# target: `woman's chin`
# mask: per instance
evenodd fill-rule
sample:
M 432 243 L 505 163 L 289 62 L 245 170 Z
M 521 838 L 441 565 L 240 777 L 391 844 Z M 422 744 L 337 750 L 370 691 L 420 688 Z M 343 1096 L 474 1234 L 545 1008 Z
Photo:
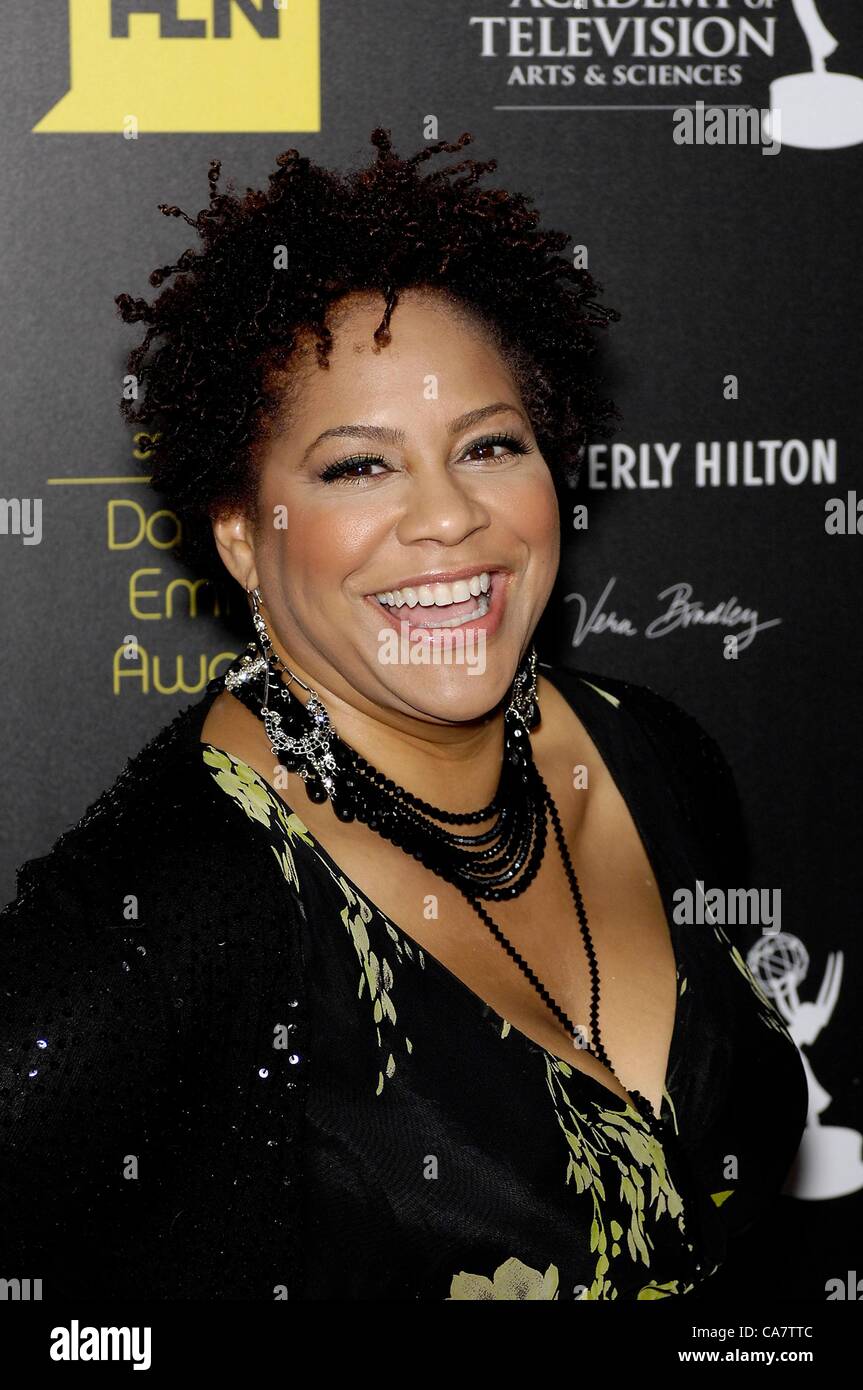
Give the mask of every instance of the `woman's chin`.
M 451 723 L 461 723 L 482 719 L 489 715 L 506 695 L 512 682 L 517 654 L 513 653 L 510 663 L 497 653 L 494 661 L 480 661 L 472 665 L 465 661 L 453 665 L 437 664 L 381 668 L 379 678 L 393 699 L 409 707 L 416 715 Z

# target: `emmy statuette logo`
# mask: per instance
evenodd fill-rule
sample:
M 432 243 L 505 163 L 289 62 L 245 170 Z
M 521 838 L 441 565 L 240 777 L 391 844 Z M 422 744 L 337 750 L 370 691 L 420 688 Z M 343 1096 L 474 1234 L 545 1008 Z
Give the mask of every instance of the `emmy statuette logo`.
M 825 60 L 838 48 L 838 43 L 821 19 L 814 0 L 792 0 L 795 13 L 807 40 L 812 66 L 811 71 L 784 76 L 773 81 L 770 86 L 769 110 L 762 117 L 765 141 L 771 139 L 771 112 L 780 112 L 782 144 L 806 149 L 831 149 L 847 147 L 863 141 L 863 80 L 851 74 L 826 71 Z
M 807 1200 L 821 1200 L 849 1195 L 863 1188 L 863 1136 L 851 1128 L 821 1124 L 821 1115 L 831 1103 L 833 1097 L 818 1081 L 802 1046 L 812 1044 L 820 1035 L 832 1016 L 839 993 L 843 970 L 843 952 L 830 953 L 816 1001 L 799 1000 L 798 987 L 806 978 L 809 970 L 809 956 L 802 942 L 794 935 L 781 932 L 773 935 L 762 935 L 747 954 L 747 964 L 765 991 L 771 996 L 800 1052 L 809 1086 L 809 1103 L 806 1126 L 794 1164 L 783 1189 L 784 1194 Z

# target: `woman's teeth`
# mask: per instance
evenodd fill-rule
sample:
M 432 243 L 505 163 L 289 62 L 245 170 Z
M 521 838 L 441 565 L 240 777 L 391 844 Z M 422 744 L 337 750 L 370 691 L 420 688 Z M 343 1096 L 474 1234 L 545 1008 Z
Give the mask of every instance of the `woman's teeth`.
M 436 606 L 443 607 L 449 606 L 489 592 L 491 585 L 490 575 L 485 571 L 466 579 L 461 579 L 448 583 L 438 583 L 388 591 L 378 592 L 375 596 L 383 605 L 393 608 L 399 608 L 406 605 L 412 608 L 418 604 L 424 607 Z
M 429 615 L 410 624 L 414 627 L 418 626 L 430 628 L 447 628 L 465 624 L 470 621 L 477 621 L 486 615 L 490 606 L 490 599 L 485 595 L 481 595 L 477 605 L 468 613 L 447 619 L 434 620 Z
M 457 615 L 438 620 L 428 615 L 423 617 L 421 625 L 429 627 L 452 627 L 484 617 L 488 612 L 490 605 L 491 578 L 488 572 L 481 572 L 476 575 L 448 583 L 437 583 L 388 591 L 378 592 L 375 596 L 379 603 L 395 613 L 402 609 L 412 609 L 418 606 L 426 609 L 434 607 L 444 610 L 455 605 L 461 608 L 474 597 L 479 600 L 467 613 L 460 611 Z

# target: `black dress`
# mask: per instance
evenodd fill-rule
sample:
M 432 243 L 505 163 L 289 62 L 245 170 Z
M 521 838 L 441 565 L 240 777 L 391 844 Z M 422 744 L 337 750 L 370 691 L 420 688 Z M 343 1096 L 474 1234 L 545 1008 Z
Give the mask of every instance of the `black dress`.
M 283 800 L 251 768 L 200 741 L 206 715 L 225 682 L 220 678 L 161 730 L 46 854 L 19 867 L 17 899 L 0 912 L 0 1239 L 6 1279 L 41 1279 L 44 1302 L 122 1299 L 282 1300 L 619 1299 L 714 1296 L 722 1264 L 780 1191 L 804 1126 L 807 1089 L 801 1054 L 722 927 L 670 925 L 678 970 L 677 1010 L 661 1118 L 647 1120 L 594 1079 L 564 1064 L 513 1028 L 359 893 Z M 634 816 L 668 910 L 675 887 L 747 884 L 733 782 L 715 743 L 674 703 L 637 684 L 545 667 L 585 725 Z M 770 1250 L 756 1252 L 769 1282 Z
M 644 1116 L 594 1078 L 531 1041 L 414 941 L 347 877 L 294 811 L 249 766 L 207 744 L 200 755 L 239 818 L 248 817 L 268 842 L 286 894 L 302 905 L 309 1036 L 314 1059 L 305 1107 L 303 1154 L 306 1213 L 304 1299 L 648 1300 L 689 1293 L 718 1271 L 732 1236 L 753 1224 L 764 1201 L 777 1191 L 793 1159 L 806 1116 L 807 1086 L 799 1053 L 782 1020 L 721 924 L 683 925 L 675 919 L 674 891 L 695 885 L 707 869 L 732 874 L 739 860 L 730 798 L 702 818 L 674 792 L 673 760 L 685 756 L 685 741 L 656 742 L 657 723 L 635 718 L 649 692 L 544 666 L 581 719 L 624 798 L 641 836 L 666 908 L 677 967 L 677 1005 L 660 1116 Z M 742 886 L 726 876 L 705 886 Z M 705 806 L 718 787 L 704 785 Z

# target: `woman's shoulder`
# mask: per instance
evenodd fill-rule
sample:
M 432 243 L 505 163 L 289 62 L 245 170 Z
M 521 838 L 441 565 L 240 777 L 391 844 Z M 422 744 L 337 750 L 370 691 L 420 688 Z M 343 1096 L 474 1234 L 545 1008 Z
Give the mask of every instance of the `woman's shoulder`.
M 38 890 L 74 882 L 81 898 L 95 898 L 113 890 L 111 874 L 134 873 L 136 866 L 158 873 L 166 868 L 168 862 L 186 858 L 186 880 L 199 862 L 193 852 L 196 844 L 212 833 L 212 797 L 202 761 L 199 733 L 212 698 L 210 693 L 179 711 L 127 761 L 116 778 L 88 805 L 80 817 L 59 835 L 46 853 L 27 860 L 18 867 L 15 904 L 25 904 Z
M 580 668 L 570 668 L 559 664 L 539 663 L 539 667 L 565 695 L 571 704 L 575 704 L 581 692 L 589 691 L 605 700 L 612 708 L 622 708 L 634 716 L 646 731 L 670 745 L 677 746 L 685 756 L 698 761 L 726 762 L 718 745 L 696 718 L 673 699 L 650 686 L 621 678 Z
M 539 667 L 578 713 L 589 700 L 594 717 L 613 722 L 620 713 L 630 717 L 630 727 L 638 729 L 638 736 L 647 740 L 658 760 L 687 821 L 698 828 L 715 856 L 718 870 L 743 883 L 748 863 L 748 845 L 735 778 L 722 748 L 700 721 L 673 698 L 644 684 L 580 668 L 570 668 L 557 664 L 540 663 Z
M 16 996 L 17 1017 L 26 1023 L 32 1001 L 67 987 L 79 1002 L 91 997 L 100 1012 L 123 999 L 122 1010 L 166 1028 L 166 998 L 176 991 L 185 1019 L 238 992 L 253 1012 L 264 995 L 264 982 L 277 977 L 297 993 L 299 915 L 274 868 L 271 846 L 256 833 L 249 818 L 233 812 L 204 760 L 200 732 L 208 701 L 204 699 L 182 710 L 137 752 L 75 825 L 61 835 L 45 855 L 27 860 L 17 870 L 17 896 L 0 911 L 0 977 L 7 981 L 28 980 L 28 990 Z M 7 1006 L 3 1025 L 13 1026 Z

